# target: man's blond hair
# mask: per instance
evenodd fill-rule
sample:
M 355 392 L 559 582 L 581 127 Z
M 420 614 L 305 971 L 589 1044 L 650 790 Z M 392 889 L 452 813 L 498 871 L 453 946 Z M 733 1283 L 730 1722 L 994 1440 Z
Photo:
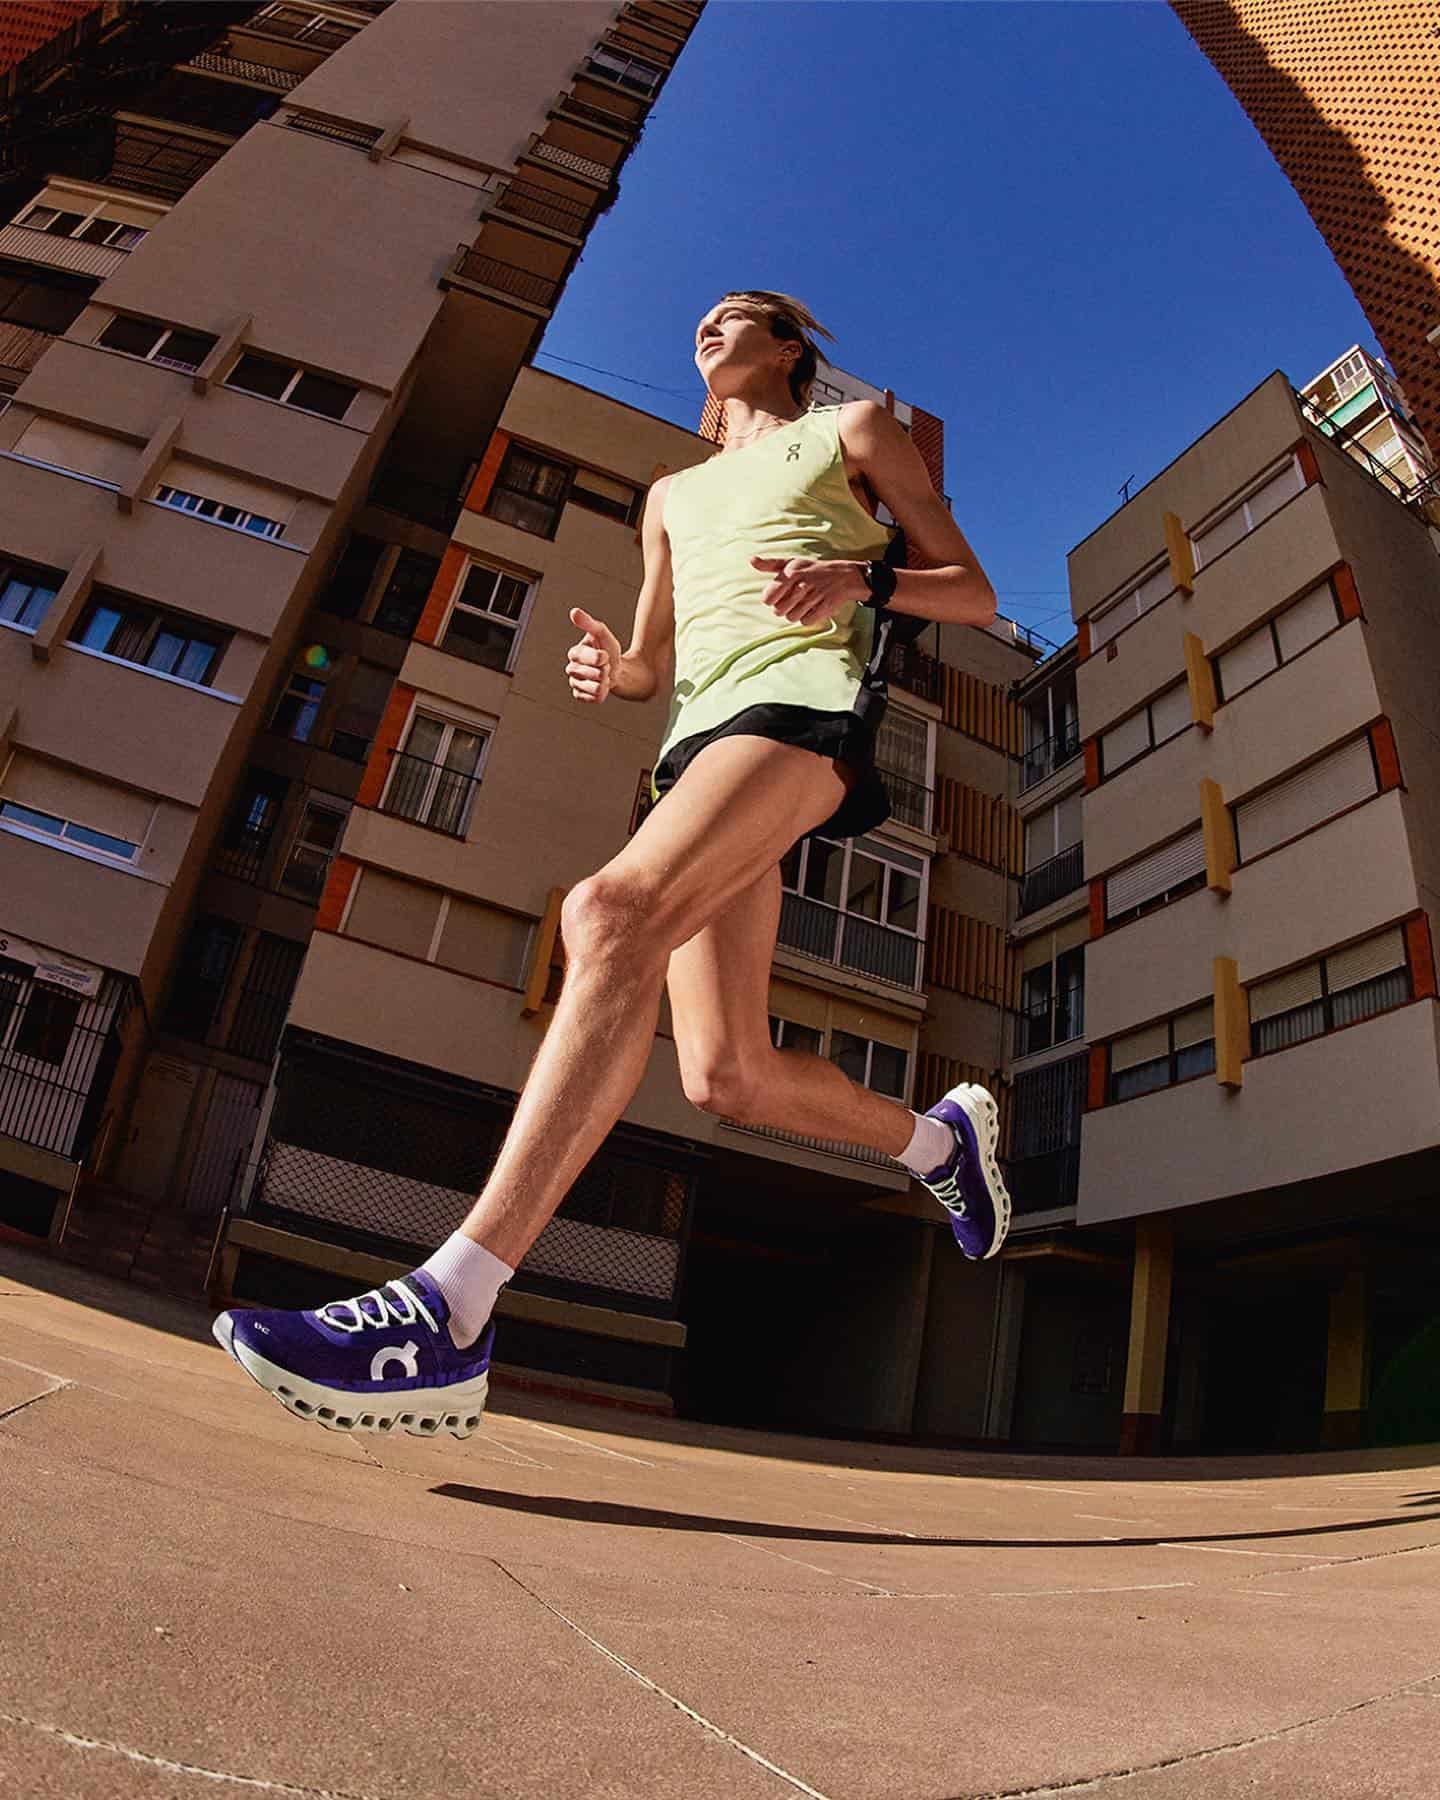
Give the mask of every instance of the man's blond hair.
M 778 340 L 799 342 L 802 351 L 793 366 L 789 379 L 790 390 L 797 403 L 808 406 L 819 362 L 824 360 L 813 338 L 818 335 L 834 343 L 833 335 L 818 322 L 805 304 L 794 296 L 766 290 L 729 291 L 720 301 L 742 301 L 753 307 L 768 319 L 773 336 Z

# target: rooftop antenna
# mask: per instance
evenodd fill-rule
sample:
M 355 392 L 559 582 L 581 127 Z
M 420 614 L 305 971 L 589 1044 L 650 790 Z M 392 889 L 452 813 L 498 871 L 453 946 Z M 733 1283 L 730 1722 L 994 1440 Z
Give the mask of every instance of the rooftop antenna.
M 1128 490 L 1135 477 L 1132 475 L 1123 482 L 1119 491 L 1122 496 L 1122 504 L 1127 503 L 1130 497 Z

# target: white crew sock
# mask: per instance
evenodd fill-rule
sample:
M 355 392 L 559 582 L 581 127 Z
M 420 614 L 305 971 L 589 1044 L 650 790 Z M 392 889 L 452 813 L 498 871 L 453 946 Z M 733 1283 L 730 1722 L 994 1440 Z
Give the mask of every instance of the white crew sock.
M 922 1176 L 932 1171 L 949 1159 L 955 1148 L 955 1136 L 953 1128 L 944 1121 L 927 1115 L 914 1114 L 915 1128 L 909 1143 L 896 1159 L 913 1172 Z
M 432 1278 L 444 1296 L 450 1310 L 449 1329 L 457 1348 L 466 1348 L 476 1340 L 490 1316 L 501 1288 L 512 1278 L 514 1270 L 458 1229 L 420 1267 Z

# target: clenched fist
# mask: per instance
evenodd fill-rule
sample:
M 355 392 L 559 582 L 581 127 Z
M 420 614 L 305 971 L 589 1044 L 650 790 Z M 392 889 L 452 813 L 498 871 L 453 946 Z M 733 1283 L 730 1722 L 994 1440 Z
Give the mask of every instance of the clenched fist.
M 580 702 L 601 703 L 610 695 L 622 654 L 618 640 L 607 626 L 578 607 L 569 611 L 570 620 L 585 636 L 569 650 L 566 670 L 573 696 Z

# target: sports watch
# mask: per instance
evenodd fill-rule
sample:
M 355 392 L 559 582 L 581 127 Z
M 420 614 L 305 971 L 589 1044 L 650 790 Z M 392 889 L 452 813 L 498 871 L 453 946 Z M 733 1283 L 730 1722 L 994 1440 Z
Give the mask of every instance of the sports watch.
M 876 610 L 883 608 L 892 596 L 896 586 L 896 570 L 890 563 L 877 560 L 872 560 L 862 565 L 865 581 L 870 591 L 869 596 L 862 604 Z

